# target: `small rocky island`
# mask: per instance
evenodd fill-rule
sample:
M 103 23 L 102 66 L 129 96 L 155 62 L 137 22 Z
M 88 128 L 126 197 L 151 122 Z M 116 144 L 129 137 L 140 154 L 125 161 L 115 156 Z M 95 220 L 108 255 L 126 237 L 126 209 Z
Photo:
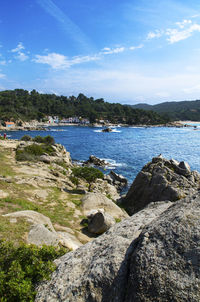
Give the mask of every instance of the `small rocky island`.
M 112 301 L 125 302 L 185 301 L 200 302 L 200 295 L 200 174 L 196 171 L 192 171 L 187 163 L 166 159 L 161 156 L 153 158 L 151 162 L 147 163 L 139 173 L 125 196 L 120 198 L 120 190 L 127 184 L 123 177 L 113 172 L 108 175 L 103 175 L 89 166 L 79 167 L 73 164 L 69 154 L 64 147 L 46 138 L 46 142 L 37 139 L 28 141 L 6 140 L 1 140 L 0 200 L 1 204 L 0 238 L 8 238 L 16 243 L 21 240 L 40 246 L 43 244 L 68 247 L 71 251 L 55 261 L 57 267 L 48 281 L 42 282 L 37 286 L 36 302 L 64 301 L 77 302 L 108 302 Z M 87 164 L 91 165 L 92 157 Z

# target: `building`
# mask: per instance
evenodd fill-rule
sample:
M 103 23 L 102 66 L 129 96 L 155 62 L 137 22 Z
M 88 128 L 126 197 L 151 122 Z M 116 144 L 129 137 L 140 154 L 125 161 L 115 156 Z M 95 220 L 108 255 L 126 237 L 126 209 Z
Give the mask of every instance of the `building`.
M 14 127 L 15 125 L 15 123 L 13 122 L 5 122 L 6 129 L 7 128 Z

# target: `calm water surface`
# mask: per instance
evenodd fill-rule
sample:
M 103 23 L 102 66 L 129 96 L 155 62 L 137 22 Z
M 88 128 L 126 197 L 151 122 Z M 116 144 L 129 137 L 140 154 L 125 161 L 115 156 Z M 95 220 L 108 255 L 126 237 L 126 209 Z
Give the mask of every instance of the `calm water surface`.
M 52 135 L 55 139 L 57 143 L 62 143 L 70 153 L 73 160 L 78 160 L 83 161 L 88 159 L 91 154 L 108 161 L 111 165 L 108 169 L 112 169 L 128 178 L 129 182 L 133 180 L 142 167 L 155 156 L 159 155 L 161 153 L 167 159 L 173 158 L 180 161 L 184 160 L 188 162 L 193 170 L 198 170 L 200 173 L 200 130 L 193 130 L 193 128 L 167 128 L 163 127 L 159 128 L 137 128 L 131 127 L 127 128 L 123 127 L 115 128 L 113 132 L 109 133 L 105 133 L 101 132 L 100 128 L 71 126 L 67 126 L 63 127 L 53 127 L 48 131 L 23 131 L 7 132 L 8 136 L 13 139 L 20 139 L 25 133 L 31 136 L 42 135 L 40 136 Z

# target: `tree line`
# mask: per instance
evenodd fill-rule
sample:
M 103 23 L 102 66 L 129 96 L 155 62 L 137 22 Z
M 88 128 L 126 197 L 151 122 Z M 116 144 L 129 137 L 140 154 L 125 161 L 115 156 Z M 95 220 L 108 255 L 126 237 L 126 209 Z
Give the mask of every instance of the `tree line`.
M 166 118 L 153 111 L 148 111 L 141 109 L 134 109 L 129 106 L 116 103 L 108 103 L 101 98 L 96 100 L 92 97 L 87 97 L 81 93 L 76 97 L 74 96 L 60 96 L 53 94 L 44 94 L 40 93 L 35 90 L 29 91 L 22 89 L 17 89 L 13 90 L 0 91 L 0 117 L 1 121 L 10 120 L 14 121 L 19 120 L 27 121 L 35 119 L 38 120 L 44 120 L 46 116 L 57 116 L 60 118 L 65 118 L 75 116 L 89 119 L 92 124 L 97 120 L 102 119 L 115 123 L 138 124 L 160 124 L 168 122 L 168 118 Z

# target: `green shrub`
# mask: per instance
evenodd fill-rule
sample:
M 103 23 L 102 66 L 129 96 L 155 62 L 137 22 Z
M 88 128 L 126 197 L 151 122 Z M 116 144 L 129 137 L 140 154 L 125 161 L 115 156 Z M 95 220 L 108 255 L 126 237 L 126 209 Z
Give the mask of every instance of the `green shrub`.
M 31 141 L 32 139 L 33 138 L 29 135 L 24 135 L 23 138 L 22 136 L 20 140 L 25 141 Z
M 76 167 L 72 169 L 72 172 L 75 177 L 77 177 L 85 179 L 89 184 L 89 191 L 91 187 L 91 183 L 95 181 L 98 178 L 103 179 L 104 175 L 101 171 L 95 168 L 91 167 Z
M 33 139 L 34 142 L 41 143 L 49 145 L 54 145 L 55 143 L 55 139 L 51 136 L 50 135 L 43 137 L 39 135 L 37 137 L 36 135 Z
M 34 137 L 33 140 L 35 142 L 39 143 L 43 143 L 44 142 L 44 138 L 42 136 L 38 135 Z
M 65 254 L 68 250 L 63 248 L 59 249 L 51 246 L 43 246 L 42 248 L 32 245 L 21 244 L 16 247 L 11 243 L 3 241 L 0 241 L 0 302 L 12 302 L 21 301 L 25 302 L 30 301 L 34 301 L 35 295 L 35 287 L 38 283 L 42 281 L 50 278 L 50 274 L 55 270 L 55 265 L 53 262 L 53 260 Z
M 17 147 L 16 154 L 16 160 L 21 161 L 33 161 L 37 160 L 38 157 L 46 153 L 51 156 L 54 152 L 54 150 L 51 145 L 40 144 L 36 144 L 34 143 L 22 149 L 18 148 Z
M 74 185 L 78 185 L 79 183 L 78 178 L 74 176 L 71 175 L 69 178 Z

